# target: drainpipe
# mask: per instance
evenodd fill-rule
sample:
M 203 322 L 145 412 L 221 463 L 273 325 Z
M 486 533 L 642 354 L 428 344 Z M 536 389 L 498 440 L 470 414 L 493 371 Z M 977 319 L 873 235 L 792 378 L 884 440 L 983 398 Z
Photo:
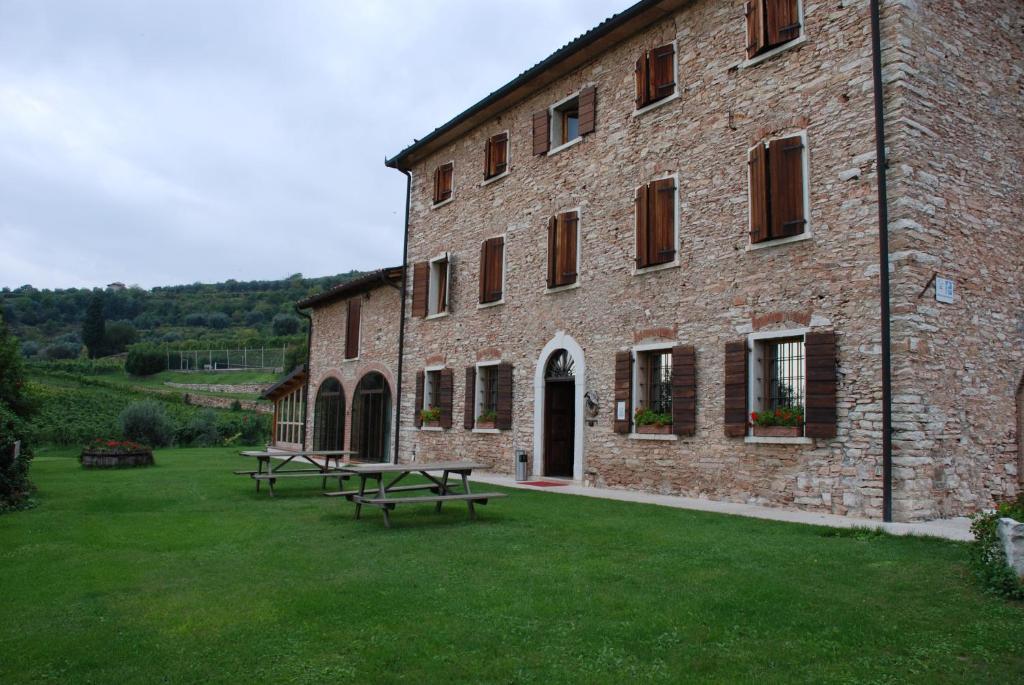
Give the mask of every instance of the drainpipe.
M 871 0 L 870 4 L 876 152 L 876 163 L 878 182 L 879 271 L 881 332 L 882 392 L 883 520 L 887 522 L 892 522 L 892 413 L 890 301 L 887 188 L 886 179 L 887 164 L 884 122 L 879 0 Z
M 305 312 L 295 305 L 294 308 L 296 312 L 307 320 L 307 345 L 306 378 L 304 383 L 303 400 L 303 409 L 301 433 L 302 439 L 302 450 L 306 451 L 306 432 L 309 397 L 310 362 L 311 354 L 311 342 L 313 325 L 311 315 Z
M 407 188 L 404 220 L 402 276 L 400 292 L 400 314 L 397 369 L 395 427 L 394 463 L 398 463 L 399 455 L 402 396 L 403 363 L 404 355 L 405 310 L 407 294 L 407 273 L 409 221 L 411 197 L 411 173 L 405 169 L 397 169 L 407 177 Z

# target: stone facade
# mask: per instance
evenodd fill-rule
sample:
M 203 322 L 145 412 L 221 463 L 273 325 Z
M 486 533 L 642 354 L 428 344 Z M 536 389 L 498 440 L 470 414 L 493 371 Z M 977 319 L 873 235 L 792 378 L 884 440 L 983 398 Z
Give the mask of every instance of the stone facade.
M 467 458 L 509 474 L 517 448 L 526 450 L 539 475 L 544 365 L 553 350 L 568 349 L 576 364 L 576 478 L 590 484 L 878 518 L 882 516 L 881 377 L 876 168 L 868 2 L 803 3 L 805 38 L 766 60 L 744 66 L 743 2 L 693 2 L 633 35 L 412 164 L 407 279 L 412 284 L 412 265 L 447 251 L 451 256 L 450 311 L 444 316 L 406 319 L 400 460 Z M 1018 488 L 1014 394 L 1023 371 L 1022 330 L 1021 68 L 1020 5 L 977 2 L 955 36 L 947 20 L 967 12 L 959 3 L 884 2 L 884 63 L 890 172 L 894 401 L 894 516 L 898 521 L 969 513 Z M 791 329 L 836 332 L 838 349 L 837 436 L 770 443 L 724 436 L 724 344 L 760 332 Z M 697 431 L 693 437 L 624 435 L 613 432 L 615 355 L 640 343 L 692 344 L 697 353 Z M 809 210 L 807 239 L 751 249 L 748 236 L 747 150 L 762 139 L 806 133 Z M 635 274 L 634 188 L 669 174 L 678 178 L 679 257 L 670 267 Z M 463 370 L 485 359 L 514 365 L 513 428 L 483 432 L 462 428 Z M 596 132 L 548 157 L 531 154 L 532 115 L 588 85 L 597 86 Z M 638 115 L 634 111 L 634 62 L 644 49 L 676 41 L 677 96 Z M 550 293 L 545 285 L 548 217 L 578 208 L 580 224 L 578 286 Z M 440 431 L 414 428 L 416 372 L 438 363 L 454 370 L 454 427 Z M 505 237 L 504 304 L 477 306 L 480 244 L 496 234 Z M 482 184 L 483 149 L 488 136 L 509 131 L 509 174 Z M 454 197 L 441 207 L 432 207 L 433 170 L 454 160 Z M 920 294 L 934 271 L 954 279 L 960 291 L 954 305 L 936 304 L 933 291 Z M 597 414 L 585 416 L 583 391 L 596 392 Z M 314 359 L 322 358 L 325 339 L 314 336 Z

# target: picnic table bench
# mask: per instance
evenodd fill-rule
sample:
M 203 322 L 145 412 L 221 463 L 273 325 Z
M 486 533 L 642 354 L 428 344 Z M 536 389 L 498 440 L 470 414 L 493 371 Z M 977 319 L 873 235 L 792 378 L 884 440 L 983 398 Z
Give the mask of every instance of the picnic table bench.
M 261 483 L 267 481 L 271 497 L 274 497 L 274 485 L 278 479 L 301 478 L 322 478 L 322 487 L 326 488 L 327 478 L 339 478 L 339 489 L 343 489 L 343 482 L 352 476 L 342 466 L 341 458 L 356 454 L 355 452 L 343 450 L 314 450 L 290 452 L 282 451 L 240 451 L 240 456 L 258 459 L 257 470 L 234 470 L 235 475 L 247 475 L 256 482 L 256 491 L 259 492 Z M 296 460 L 311 464 L 314 468 L 284 468 Z M 272 459 L 277 459 L 280 463 L 274 466 Z M 331 459 L 335 460 L 335 466 L 331 466 Z M 317 461 L 318 457 L 323 462 Z
M 362 505 L 376 506 L 382 509 L 385 526 L 390 527 L 389 513 L 399 504 L 435 503 L 435 512 L 441 512 L 443 503 L 453 501 L 466 501 L 471 520 L 476 518 L 475 504 L 487 504 L 488 500 L 507 496 L 505 493 L 492 492 L 472 493 L 468 477 L 474 468 L 481 468 L 480 464 L 464 461 L 397 464 L 350 464 L 343 469 L 361 479 L 358 491 L 325 493 L 332 496 L 345 498 L 356 505 L 355 518 L 360 519 Z M 416 472 L 427 479 L 428 483 L 421 485 L 398 485 L 405 477 Z M 434 494 L 408 497 L 392 497 L 394 493 L 411 491 L 428 490 Z M 449 484 L 449 478 L 453 474 L 461 478 L 462 492 L 454 492 Z M 377 490 L 367 490 L 367 480 L 377 481 Z M 395 476 L 390 482 L 386 482 L 386 477 Z M 441 473 L 440 479 L 430 474 Z

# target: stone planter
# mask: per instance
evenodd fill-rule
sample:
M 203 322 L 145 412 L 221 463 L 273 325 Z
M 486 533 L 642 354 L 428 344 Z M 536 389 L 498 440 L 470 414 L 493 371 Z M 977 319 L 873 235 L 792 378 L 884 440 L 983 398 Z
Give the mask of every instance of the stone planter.
M 753 435 L 756 437 L 803 437 L 803 430 L 802 426 L 763 426 L 753 425 Z
M 484 420 L 477 420 L 474 426 L 478 429 L 495 429 L 495 421 L 493 420 L 488 421 Z
M 636 426 L 636 432 L 640 434 L 664 435 L 668 435 L 672 434 L 672 425 L 664 425 L 660 426 L 653 424 L 646 424 Z
M 138 450 L 127 452 L 116 452 L 85 449 L 80 456 L 80 462 L 84 468 L 124 468 L 154 465 L 154 461 L 152 451 L 148 449 Z

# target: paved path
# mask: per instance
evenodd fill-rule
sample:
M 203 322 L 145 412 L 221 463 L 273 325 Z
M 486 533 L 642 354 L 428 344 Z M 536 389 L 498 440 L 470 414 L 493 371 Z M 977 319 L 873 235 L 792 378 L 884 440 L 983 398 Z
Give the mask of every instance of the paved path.
M 974 539 L 969 530 L 970 520 L 965 517 L 910 523 L 885 523 L 877 520 L 745 504 L 675 496 L 661 495 L 639 491 L 586 487 L 573 483 L 565 486 L 541 487 L 524 485 L 505 475 L 474 472 L 472 481 L 519 489 L 651 504 L 677 508 L 750 517 L 778 521 L 844 528 L 880 528 L 895 535 L 917 535 L 937 537 L 958 541 L 969 541 Z M 549 478 L 536 480 L 555 480 Z

